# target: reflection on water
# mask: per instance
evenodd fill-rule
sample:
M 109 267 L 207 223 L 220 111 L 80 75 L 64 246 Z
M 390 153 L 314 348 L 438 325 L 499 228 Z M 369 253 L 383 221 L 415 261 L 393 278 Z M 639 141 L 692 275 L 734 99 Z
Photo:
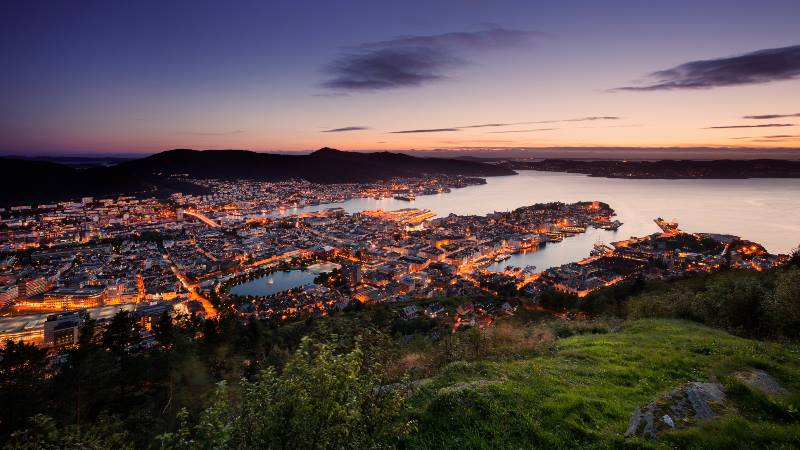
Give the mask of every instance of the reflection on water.
M 333 269 L 342 267 L 339 264 L 327 262 L 312 265 L 303 270 L 299 269 L 278 271 L 271 273 L 238 285 L 233 286 L 230 290 L 231 293 L 237 295 L 243 295 L 265 296 L 289 290 L 304 285 L 313 284 L 314 280 L 319 274 L 332 271 Z
M 312 284 L 317 273 L 307 270 L 290 270 L 286 271 L 277 271 L 232 287 L 229 292 L 235 295 L 246 295 L 265 296 L 289 290 L 303 285 Z
M 514 256 L 500 264 L 519 266 L 534 265 L 540 270 L 584 258 L 598 240 L 606 243 L 634 236 L 641 236 L 659 231 L 652 220 L 657 217 L 678 221 L 682 229 L 692 232 L 710 232 L 732 234 L 761 243 L 772 253 L 787 253 L 800 243 L 800 179 L 690 180 L 651 180 L 598 178 L 577 174 L 531 171 L 519 171 L 519 175 L 487 178 L 487 184 L 454 189 L 451 193 L 417 197 L 413 202 L 385 199 L 378 200 L 371 198 L 355 199 L 340 203 L 285 210 L 282 215 L 340 207 L 351 213 L 369 209 L 391 210 L 412 207 L 429 209 L 441 217 L 453 213 L 461 215 L 472 214 L 482 215 L 496 211 L 506 211 L 540 202 L 598 200 L 610 204 L 624 224 L 617 232 L 591 229 L 585 234 L 564 239 L 561 243 L 548 245 L 537 252 Z

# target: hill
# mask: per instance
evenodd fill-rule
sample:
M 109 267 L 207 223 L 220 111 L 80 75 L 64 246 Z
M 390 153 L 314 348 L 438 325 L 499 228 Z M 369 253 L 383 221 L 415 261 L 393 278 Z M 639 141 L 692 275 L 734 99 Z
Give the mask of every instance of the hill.
M 399 177 L 418 177 L 424 174 L 439 174 L 473 176 L 514 175 L 512 170 L 483 163 L 435 158 L 421 158 L 388 152 L 366 153 L 346 152 L 328 148 L 324 148 L 308 155 L 284 155 L 235 150 L 170 150 L 139 159 L 126 161 L 110 167 L 75 168 L 51 162 L 5 158 L 0 158 L 6 174 L 0 180 L 0 205 L 53 202 L 88 196 L 123 194 L 135 194 L 162 195 L 177 191 L 190 192 L 203 192 L 198 186 L 168 177 L 177 174 L 186 174 L 193 178 L 244 179 L 267 181 L 279 181 L 291 179 L 302 179 L 319 183 L 338 183 L 369 182 Z
M 538 356 L 507 360 L 485 360 L 452 363 L 425 384 L 411 399 L 419 429 L 408 437 L 409 448 L 795 448 L 800 442 L 800 426 L 794 405 L 800 397 L 800 347 L 748 340 L 690 322 L 662 320 L 642 320 L 625 324 L 619 332 L 579 335 L 556 341 L 555 349 Z M 623 437 L 633 411 L 686 383 L 697 381 L 720 381 L 729 401 L 718 410 L 719 416 L 662 434 L 657 441 Z M 753 368 L 764 370 L 780 381 L 789 393 L 779 396 L 767 395 L 743 384 L 735 375 Z
M 634 307 L 628 317 L 578 319 L 586 314 L 558 314 L 531 301 L 521 302 L 513 314 L 480 331 L 477 326 L 451 334 L 452 311 L 468 298 L 441 298 L 415 301 L 420 307 L 439 301 L 445 310 L 435 318 L 420 316 L 409 320 L 399 314 L 409 303 L 354 304 L 331 316 L 290 321 L 244 321 L 230 313 L 202 322 L 193 317 L 156 322 L 148 345 L 143 345 L 137 319 L 123 311 L 103 328 L 91 324 L 79 347 L 66 353 L 69 363 L 52 370 L 43 351 L 10 342 L 0 349 L 0 402 L 8 407 L 0 411 L 0 439 L 10 448 L 66 448 L 164 448 L 185 449 L 208 448 L 626 448 L 655 449 L 684 448 L 798 448 L 800 444 L 800 345 L 796 339 L 800 274 L 796 260 L 784 269 L 760 272 L 728 272 L 662 282 L 650 282 L 627 292 L 609 286 L 604 302 L 629 301 Z M 764 327 L 785 327 L 786 335 L 770 333 L 775 341 L 753 340 L 683 319 L 642 318 L 642 312 L 663 318 L 699 313 L 696 319 L 744 336 L 763 335 Z M 658 436 L 653 440 L 636 425 L 641 412 L 648 412 Z M 756 319 L 764 326 L 741 327 L 740 320 L 777 307 L 777 312 Z M 717 391 L 715 399 L 694 398 L 696 386 L 709 386 Z
M 173 150 L 118 165 L 117 169 L 140 174 L 159 172 L 167 174 L 185 173 L 196 178 L 246 179 L 277 181 L 289 179 L 304 179 L 312 182 L 327 183 L 369 182 L 397 177 L 417 177 L 423 174 L 441 174 L 475 176 L 513 175 L 512 170 L 482 163 L 448 159 L 415 157 L 403 154 L 386 152 L 363 153 L 347 152 L 329 148 L 324 148 L 307 155 L 292 155 L 261 153 L 233 150 Z
M 519 161 L 508 161 L 504 166 L 515 169 L 527 169 L 587 174 L 596 177 L 619 178 L 669 179 L 735 179 L 758 178 L 800 178 L 800 161 L 769 159 L 737 160 L 670 160 L 648 161 L 595 161 L 560 159 L 547 159 L 542 161 L 531 162 Z

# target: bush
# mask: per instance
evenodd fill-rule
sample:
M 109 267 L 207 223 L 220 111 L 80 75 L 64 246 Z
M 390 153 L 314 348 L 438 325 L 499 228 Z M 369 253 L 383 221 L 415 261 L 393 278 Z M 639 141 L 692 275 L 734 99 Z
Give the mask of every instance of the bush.
M 262 371 L 254 381 L 242 380 L 236 395 L 224 382 L 219 384 L 212 403 L 201 415 L 196 426 L 189 426 L 184 413 L 183 425 L 178 433 L 163 436 L 164 447 L 178 449 L 206 449 L 294 448 L 298 449 L 345 448 L 392 448 L 397 440 L 410 431 L 411 425 L 400 417 L 404 407 L 404 393 L 400 390 L 378 389 L 380 383 L 377 368 L 364 365 L 365 357 L 358 345 L 350 353 L 335 355 L 329 345 L 315 345 L 305 337 L 297 351 L 279 375 L 272 367 Z
M 766 305 L 766 313 L 768 325 L 779 334 L 784 336 L 796 338 L 800 336 L 800 269 L 794 269 L 782 273 L 778 275 L 774 293 Z
M 687 319 L 723 329 L 736 334 L 755 337 L 794 338 L 800 336 L 800 270 L 793 268 L 763 273 L 738 271 L 719 274 L 709 278 L 704 285 L 695 285 L 688 282 L 675 283 L 665 290 L 649 292 L 633 297 L 628 303 L 628 314 L 631 319 L 648 318 L 672 318 Z

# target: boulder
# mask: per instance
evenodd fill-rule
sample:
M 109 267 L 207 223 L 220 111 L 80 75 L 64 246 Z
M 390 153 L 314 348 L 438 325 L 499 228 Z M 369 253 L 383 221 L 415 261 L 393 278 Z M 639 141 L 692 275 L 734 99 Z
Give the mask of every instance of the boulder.
M 725 405 L 726 400 L 722 385 L 715 383 L 692 382 L 674 389 L 664 396 L 642 407 L 638 407 L 634 410 L 624 437 L 637 436 L 656 440 L 660 432 L 671 429 L 688 427 L 699 420 L 707 420 L 717 415 L 717 410 Z

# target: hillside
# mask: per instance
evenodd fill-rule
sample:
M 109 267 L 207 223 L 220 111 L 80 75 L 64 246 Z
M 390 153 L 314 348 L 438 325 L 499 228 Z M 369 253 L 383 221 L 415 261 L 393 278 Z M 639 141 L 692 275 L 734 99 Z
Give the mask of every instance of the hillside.
M 482 330 L 477 326 L 451 333 L 454 311 L 466 300 L 496 305 L 507 299 L 441 298 L 416 301 L 420 308 L 441 302 L 441 314 L 407 319 L 400 315 L 408 303 L 354 304 L 331 316 L 301 320 L 244 322 L 230 313 L 203 322 L 194 317 L 154 322 L 150 344 L 144 347 L 137 319 L 123 312 L 102 328 L 89 327 L 79 346 L 66 354 L 70 361 L 52 372 L 44 351 L 10 342 L 0 349 L 0 404 L 0 439 L 10 448 L 65 448 L 161 448 L 184 449 L 211 448 L 520 448 L 648 448 L 754 448 L 787 449 L 800 447 L 800 345 L 797 340 L 800 275 L 795 258 L 788 267 L 771 271 L 734 271 L 607 289 L 586 309 L 554 310 L 529 300 L 521 301 L 515 311 Z M 665 317 L 689 316 L 718 328 Z M 712 401 L 703 400 L 701 387 L 718 391 Z M 773 340 L 757 340 L 739 336 L 762 336 Z M 658 436 L 646 435 L 650 423 Z
M 748 340 L 690 322 L 662 320 L 642 320 L 625 324 L 619 332 L 573 336 L 557 341 L 553 352 L 513 360 L 458 362 L 450 364 L 421 388 L 411 399 L 419 429 L 409 436 L 407 443 L 410 448 L 715 448 L 795 448 L 800 442 L 800 428 L 796 408 L 800 395 L 800 347 Z M 687 382 L 719 380 L 724 387 L 730 402 L 720 412 L 720 416 L 683 429 L 662 434 L 658 441 L 623 437 L 633 411 Z M 762 369 L 777 378 L 790 393 L 782 396 L 769 396 L 747 387 L 735 378 L 734 374 L 752 368 Z
M 251 179 L 269 181 L 277 181 L 295 178 L 321 183 L 367 182 L 399 177 L 417 177 L 423 174 L 444 174 L 474 176 L 493 176 L 514 174 L 511 170 L 483 163 L 435 158 L 422 158 L 396 153 L 385 152 L 365 153 L 347 152 L 328 148 L 324 148 L 307 155 L 292 155 L 261 153 L 233 150 L 173 150 L 118 165 L 116 169 L 134 173 L 145 174 L 159 172 L 168 174 L 184 173 L 196 178 Z
M 0 158 L 6 174 L 0 178 L 0 205 L 54 202 L 88 196 L 131 194 L 165 195 L 176 191 L 191 192 L 204 192 L 199 187 L 167 176 L 174 174 L 187 174 L 193 178 L 243 179 L 270 181 L 301 179 L 319 183 L 369 182 L 399 177 L 418 177 L 424 174 L 440 174 L 474 176 L 493 176 L 515 174 L 512 170 L 483 163 L 433 158 L 420 158 L 388 152 L 370 153 L 354 153 L 325 148 L 308 155 L 283 155 L 234 150 L 170 150 L 140 159 L 126 161 L 111 167 L 77 168 L 51 162 L 5 158 Z
M 144 194 L 162 196 L 173 192 L 200 193 L 206 191 L 199 186 L 174 179 L 168 179 L 145 174 L 136 174 L 114 167 L 102 167 L 78 168 L 57 163 L 9 158 L 0 158 L 0 163 L 4 170 L 4 176 L 0 178 L 0 207 L 49 203 L 68 200 L 77 200 L 85 196 L 113 196 L 123 194 L 133 195 Z
M 769 159 L 737 160 L 680 160 L 634 161 L 613 160 L 609 161 L 595 161 L 560 159 L 548 159 L 541 161 L 532 162 L 518 161 L 509 161 L 502 165 L 512 168 L 587 174 L 596 177 L 658 179 L 735 179 L 758 178 L 800 178 L 800 161 Z

